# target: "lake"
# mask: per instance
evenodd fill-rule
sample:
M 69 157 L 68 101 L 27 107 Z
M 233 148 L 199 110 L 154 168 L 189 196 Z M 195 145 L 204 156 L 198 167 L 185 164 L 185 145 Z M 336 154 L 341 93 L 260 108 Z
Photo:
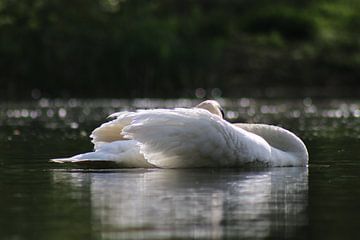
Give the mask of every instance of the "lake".
M 92 147 L 88 137 L 92 129 L 102 123 L 108 114 L 122 110 L 133 110 L 138 108 L 191 107 L 200 101 L 185 99 L 170 100 L 138 99 L 130 100 L 108 99 L 104 100 L 44 99 L 28 102 L 0 102 L 0 239 L 215 239 L 353 239 L 358 237 L 360 201 L 360 100 L 343 100 L 281 99 L 275 100 L 242 98 L 238 99 L 220 99 L 228 120 L 234 122 L 264 123 L 282 126 L 294 132 L 303 139 L 309 150 L 310 159 L 308 167 L 244 169 L 86 169 L 49 163 L 48 159 L 89 151 Z

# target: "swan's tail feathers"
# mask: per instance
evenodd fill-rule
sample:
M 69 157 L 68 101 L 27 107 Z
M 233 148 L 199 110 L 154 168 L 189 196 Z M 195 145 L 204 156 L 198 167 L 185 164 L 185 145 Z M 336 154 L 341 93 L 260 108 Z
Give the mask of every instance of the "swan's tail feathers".
M 178 168 L 205 167 L 223 164 L 219 160 L 227 157 L 224 149 L 228 148 L 227 143 L 223 135 L 223 125 L 227 123 L 216 116 L 205 110 L 199 109 L 181 109 L 167 110 L 161 109 L 159 110 L 149 110 L 142 112 L 137 112 L 133 117 L 132 123 L 123 129 L 123 136 L 139 141 L 140 151 L 148 161 L 158 167 L 167 168 Z
M 62 163 L 60 164 L 65 163 L 72 163 L 73 161 L 73 159 L 71 158 L 53 158 L 55 159 L 50 159 L 49 162 L 58 163 Z
M 84 159 L 63 158 L 57 158 L 55 159 L 51 159 L 50 162 L 57 163 L 59 163 L 69 165 L 74 165 L 89 168 L 119 168 L 119 164 L 117 162 L 113 161 L 104 160 Z
M 50 162 L 59 163 L 65 163 L 87 165 L 94 165 L 99 166 L 104 165 L 104 167 L 109 166 L 115 166 L 124 168 L 127 167 L 131 168 L 134 167 L 144 167 L 144 168 L 153 166 L 145 160 L 143 156 L 140 152 L 139 147 L 135 141 L 131 140 L 122 140 L 109 143 L 105 143 L 99 144 L 97 149 L 93 152 L 79 154 L 69 158 L 63 158 L 51 159 Z
M 110 121 L 103 124 L 97 128 L 91 133 L 90 137 L 91 137 L 96 149 L 99 142 L 106 142 L 106 143 L 120 140 L 124 140 L 124 138 L 121 134 L 122 129 L 126 126 L 131 123 L 133 113 L 131 112 L 119 112 L 111 115 L 108 117 L 116 117 L 116 119 Z
M 66 158 L 59 158 L 51 159 L 50 162 L 63 164 L 70 165 L 74 165 L 86 167 L 103 168 L 114 168 L 119 167 L 117 163 L 117 162 L 112 159 L 107 159 L 107 156 L 104 155 L 97 151 L 98 152 L 90 152 L 76 155 L 72 157 Z

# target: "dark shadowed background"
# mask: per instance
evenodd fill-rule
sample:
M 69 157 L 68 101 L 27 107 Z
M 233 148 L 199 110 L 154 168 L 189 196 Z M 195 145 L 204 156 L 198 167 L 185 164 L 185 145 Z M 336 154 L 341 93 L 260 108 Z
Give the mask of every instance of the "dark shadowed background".
M 228 97 L 360 97 L 360 40 L 360 2 L 353 0 L 314 1 L 264 0 L 253 1 L 249 0 L 169 0 L 165 1 L 129 0 L 36 0 L 30 1 L 0 0 L 0 99 L 13 100 L 47 97 L 83 97 L 87 98 L 102 97 L 130 98 L 135 97 L 192 97 L 196 96 L 216 97 L 220 95 Z

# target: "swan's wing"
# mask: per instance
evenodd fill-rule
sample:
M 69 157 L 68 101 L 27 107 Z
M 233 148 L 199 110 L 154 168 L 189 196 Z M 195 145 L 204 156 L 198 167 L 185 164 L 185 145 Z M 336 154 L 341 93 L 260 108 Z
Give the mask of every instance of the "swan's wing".
M 115 119 L 105 123 L 100 126 L 93 131 L 90 136 L 94 145 L 94 152 L 89 152 L 76 155 L 71 157 L 51 159 L 50 162 L 61 163 L 71 163 L 84 166 L 97 167 L 110 167 L 114 166 L 119 167 L 153 167 L 153 165 L 147 162 L 144 157 L 140 152 L 140 147 L 136 141 L 124 138 L 121 134 L 123 128 L 132 122 L 132 118 L 135 113 L 131 112 L 119 112 L 108 116 L 111 117 L 116 117 Z
M 119 140 L 121 141 L 116 141 L 99 145 L 97 149 L 93 152 L 79 154 L 69 158 L 61 158 L 49 160 L 52 162 L 61 163 L 73 163 L 81 165 L 90 166 L 107 167 L 111 166 L 122 167 L 154 167 L 148 163 L 140 152 L 140 148 L 136 141 L 132 140 Z
M 92 141 L 95 146 L 95 150 L 99 148 L 99 146 L 105 144 L 103 143 L 107 143 L 115 141 L 124 140 L 124 138 L 121 134 L 123 128 L 129 124 L 130 124 L 132 120 L 133 112 L 119 112 L 111 115 L 108 117 L 116 117 L 115 119 L 108 122 L 104 123 L 93 131 L 90 136 L 92 139 Z
M 248 132 L 233 126 L 229 123 L 203 109 L 181 109 L 169 110 L 161 109 L 159 110 L 148 110 L 136 113 L 132 116 L 133 120 L 130 124 L 123 129 L 124 136 L 135 140 L 139 142 L 141 152 L 149 162 L 159 167 L 170 168 L 193 167 L 222 167 L 239 165 L 254 161 L 268 153 L 269 149 L 264 140 Z

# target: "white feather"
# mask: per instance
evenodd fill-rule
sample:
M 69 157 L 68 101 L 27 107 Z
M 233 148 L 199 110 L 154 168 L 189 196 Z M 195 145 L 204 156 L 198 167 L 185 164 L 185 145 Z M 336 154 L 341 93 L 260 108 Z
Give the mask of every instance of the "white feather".
M 122 128 L 130 124 L 132 120 L 132 117 L 134 113 L 130 112 L 119 112 L 111 115 L 108 117 L 116 117 L 116 119 L 112 120 L 103 124 L 99 127 L 94 130 L 93 131 L 90 136 L 91 137 L 96 149 L 97 149 L 98 145 L 99 145 L 105 142 L 106 143 L 121 140 L 125 139 L 124 138 L 121 134 Z
M 269 164 L 270 147 L 262 138 L 236 127 L 203 109 L 176 109 L 174 110 L 151 110 L 135 114 L 132 123 L 123 129 L 123 134 L 127 137 L 135 140 L 140 143 L 140 150 L 149 162 L 159 167 L 168 168 L 201 167 L 229 167 L 242 165 L 257 161 Z
M 120 167 L 132 167 L 130 168 L 139 167 L 154 167 L 145 160 L 142 154 L 140 154 L 140 148 L 137 141 L 131 140 L 124 140 L 122 141 L 116 141 L 108 143 L 98 144 L 94 152 L 90 152 L 76 155 L 72 157 L 68 158 L 63 158 L 53 159 L 52 162 L 63 163 L 83 163 L 89 164 L 89 162 L 100 162 L 107 161 L 116 163 Z

